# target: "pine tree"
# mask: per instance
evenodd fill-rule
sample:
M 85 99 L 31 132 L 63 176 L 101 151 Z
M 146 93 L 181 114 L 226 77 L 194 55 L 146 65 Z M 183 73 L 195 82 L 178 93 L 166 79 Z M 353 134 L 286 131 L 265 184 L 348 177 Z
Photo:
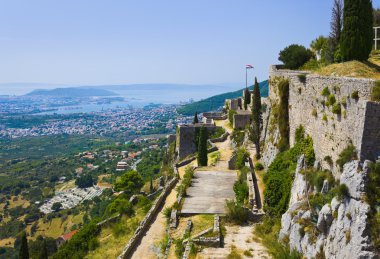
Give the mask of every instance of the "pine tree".
M 252 107 L 252 124 L 250 128 L 250 133 L 251 139 L 255 145 L 256 149 L 256 159 L 260 159 L 261 156 L 260 151 L 260 141 L 261 129 L 262 119 L 261 102 L 261 98 L 259 85 L 257 81 L 257 78 L 255 78 L 255 82 L 254 89 Z
M 372 0 L 344 0 L 343 23 L 343 30 L 341 36 L 341 51 L 342 57 L 344 61 L 357 60 L 362 61 L 367 60 L 372 49 L 373 35 L 373 15 Z
M 19 258 L 22 259 L 29 259 L 29 255 L 28 244 L 27 239 L 25 231 L 22 235 L 21 239 L 21 243 L 19 253 Z
M 153 190 L 153 181 L 151 176 L 150 181 L 150 191 L 152 194 Z
M 197 159 L 198 163 L 198 166 L 207 166 L 208 162 L 207 151 L 207 128 L 203 126 L 200 129 L 199 143 L 198 146 L 198 155 Z
M 198 114 L 199 113 L 195 112 L 193 122 L 193 124 L 199 123 Z
M 248 88 L 247 87 L 244 91 L 244 108 L 246 111 L 248 107 L 248 103 L 249 105 L 251 101 L 251 96 L 250 92 Z

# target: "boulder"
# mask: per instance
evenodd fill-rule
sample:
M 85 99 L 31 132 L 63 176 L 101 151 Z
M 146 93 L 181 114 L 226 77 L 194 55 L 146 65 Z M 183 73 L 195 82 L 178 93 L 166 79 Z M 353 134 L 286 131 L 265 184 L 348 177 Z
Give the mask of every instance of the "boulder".
M 356 160 L 345 164 L 344 167 L 343 172 L 340 179 L 340 184 L 344 184 L 348 187 L 349 191 L 351 197 L 355 199 L 359 199 L 364 195 L 365 189 L 365 184 L 368 178 L 369 166 L 370 161 L 365 161 L 363 166 L 363 170 L 361 170 L 360 163 L 360 162 Z
M 305 167 L 305 156 L 303 155 L 298 159 L 297 164 L 297 166 L 295 174 L 295 177 L 292 185 L 291 194 L 289 205 L 290 206 L 302 200 L 306 197 L 307 193 L 307 183 L 304 175 L 300 173 Z

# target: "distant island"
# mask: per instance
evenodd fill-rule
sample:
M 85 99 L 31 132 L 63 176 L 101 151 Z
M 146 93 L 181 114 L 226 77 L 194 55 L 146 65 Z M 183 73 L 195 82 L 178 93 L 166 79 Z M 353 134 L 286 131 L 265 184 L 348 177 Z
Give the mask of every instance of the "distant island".
M 64 97 L 81 97 L 102 96 L 117 96 L 118 94 L 114 92 L 108 90 L 95 88 L 85 88 L 72 87 L 68 88 L 57 88 L 49 90 L 45 90 L 39 89 L 35 90 L 25 95 L 30 96 L 45 96 Z

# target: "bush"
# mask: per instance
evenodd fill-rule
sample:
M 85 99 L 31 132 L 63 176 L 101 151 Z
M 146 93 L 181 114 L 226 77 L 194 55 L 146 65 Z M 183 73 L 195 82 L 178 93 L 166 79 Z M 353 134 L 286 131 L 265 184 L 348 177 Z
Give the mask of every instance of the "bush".
M 249 154 L 245 148 L 239 148 L 236 153 L 236 160 L 235 167 L 240 170 L 241 169 L 245 166 L 245 162 L 246 162 L 249 156 Z
M 355 147 L 351 144 L 350 143 L 339 155 L 339 157 L 336 162 L 339 166 L 342 171 L 343 169 L 344 164 L 345 164 L 353 160 L 356 160 L 357 158 L 357 152 Z
M 371 209 L 369 216 L 371 228 L 371 238 L 375 248 L 380 249 L 380 211 L 378 211 L 380 207 L 380 187 L 379 189 L 380 183 L 380 162 L 371 164 L 371 169 L 368 176 L 369 178 L 368 183 L 366 187 L 366 192 Z
M 300 74 L 299 73 L 298 78 L 300 81 L 300 82 L 305 83 L 306 81 L 306 75 L 304 74 Z
M 330 94 L 328 98 L 328 102 L 330 105 L 334 105 L 336 103 L 336 99 L 334 94 Z
M 323 89 L 321 94 L 323 95 L 321 96 L 328 97 L 330 94 L 330 92 L 328 87 L 326 87 L 328 86 L 324 87 L 324 89 Z
M 244 131 L 242 131 L 234 130 L 231 137 L 234 142 L 235 142 L 238 147 L 242 145 L 244 141 L 245 134 Z
M 371 100 L 376 102 L 380 102 L 380 81 L 377 81 L 375 85 L 372 90 L 371 96 Z
M 258 162 L 255 164 L 255 170 L 256 170 L 260 171 L 264 169 L 264 165 L 263 167 L 262 163 Z
M 242 204 L 247 200 L 249 193 L 249 191 L 247 183 L 247 172 L 249 172 L 249 168 L 245 167 L 243 167 L 240 171 L 239 177 L 237 181 L 234 183 L 233 190 L 234 190 L 237 203 Z
M 311 51 L 305 48 L 304 46 L 294 44 L 289 46 L 282 50 L 279 54 L 279 60 L 283 62 L 284 63 L 284 67 L 288 69 L 298 69 L 308 61 L 310 60 L 313 55 Z
M 338 103 L 337 103 L 333 105 L 332 110 L 333 113 L 336 114 L 340 115 L 341 113 L 341 105 Z
M 359 97 L 359 92 L 356 90 L 352 92 L 351 97 L 353 99 L 357 101 L 358 101 Z
M 305 136 L 305 130 L 303 126 L 304 125 L 301 125 L 296 129 L 295 134 L 295 141 L 298 142 L 303 140 Z
M 336 191 L 338 192 L 336 194 L 338 199 L 341 200 L 345 198 L 345 197 L 349 197 L 349 191 L 348 187 L 344 184 L 342 184 L 338 186 Z
M 231 125 L 233 125 L 233 118 L 236 113 L 237 112 L 233 110 L 229 110 L 228 113 L 228 118 Z
M 227 213 L 227 219 L 238 224 L 241 224 L 247 222 L 248 218 L 248 214 L 247 210 L 241 205 L 242 204 L 236 203 L 232 200 L 228 200 L 226 201 Z
M 222 127 L 217 127 L 216 131 L 211 135 L 210 139 L 215 139 L 220 137 L 225 133 L 225 129 Z

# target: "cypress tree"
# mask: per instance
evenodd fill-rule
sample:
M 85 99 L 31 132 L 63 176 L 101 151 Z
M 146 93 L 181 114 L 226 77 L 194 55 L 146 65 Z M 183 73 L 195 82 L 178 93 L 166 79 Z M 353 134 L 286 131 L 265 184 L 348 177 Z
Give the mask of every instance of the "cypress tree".
M 47 244 L 45 238 L 43 241 L 43 244 L 41 252 L 39 258 L 42 259 L 48 259 Z
M 193 122 L 193 124 L 199 123 L 198 114 L 199 113 L 195 112 Z
M 262 115 L 261 98 L 259 85 L 257 81 L 257 78 L 255 78 L 254 91 L 253 95 L 252 112 L 252 122 L 250 136 L 251 134 L 251 139 L 255 145 L 256 149 L 256 159 L 260 159 L 261 156 L 260 151 L 260 137 L 261 133 Z
M 150 191 L 152 194 L 153 190 L 153 181 L 151 176 L 150 181 Z
M 244 108 L 246 111 L 249 103 L 250 105 L 251 100 L 251 96 L 250 92 L 248 88 L 246 88 L 244 92 Z
M 208 162 L 207 151 L 207 128 L 203 126 L 200 129 L 199 143 L 198 146 L 198 156 L 197 158 L 198 166 L 207 166 Z
M 342 57 L 344 61 L 357 60 L 362 61 L 367 60 L 372 49 L 373 35 L 373 15 L 372 0 L 344 0 L 343 23 L 343 29 L 341 37 L 341 51 Z
M 29 255 L 28 244 L 27 239 L 25 231 L 22 235 L 21 239 L 21 243 L 19 253 L 19 258 L 22 259 L 29 259 Z

